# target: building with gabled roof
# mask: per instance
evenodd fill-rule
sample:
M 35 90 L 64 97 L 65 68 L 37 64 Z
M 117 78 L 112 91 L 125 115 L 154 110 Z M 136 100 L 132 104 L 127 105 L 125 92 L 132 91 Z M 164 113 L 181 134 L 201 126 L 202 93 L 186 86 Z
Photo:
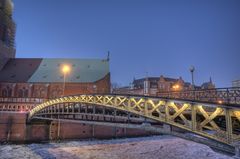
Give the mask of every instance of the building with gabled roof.
M 3 97 L 19 97 L 49 98 L 53 98 L 58 97 L 63 95 L 79 94 L 100 93 L 109 93 L 110 89 L 110 80 L 109 65 L 109 61 L 104 59 L 65 59 L 53 58 L 49 59 L 35 58 L 10 58 L 0 71 L 0 95 Z M 66 64 L 69 65 L 72 71 L 66 76 L 65 82 L 66 84 L 63 89 L 64 76 L 61 70 L 62 66 Z
M 109 57 L 106 59 L 81 59 L 59 58 L 15 58 L 15 24 L 12 18 L 13 4 L 11 0 L 0 0 L 0 97 L 33 98 L 42 98 L 46 99 L 59 97 L 65 95 L 99 93 L 109 93 L 110 91 Z M 68 65 L 71 71 L 64 77 L 62 70 L 63 65 Z
M 212 82 L 211 77 L 209 82 L 205 82 L 200 86 L 192 85 L 192 84 L 183 80 L 182 77 L 176 78 L 170 78 L 162 75 L 159 77 L 148 77 L 137 79 L 134 78 L 133 81 L 129 87 L 116 88 L 112 91 L 115 93 L 126 94 L 130 94 L 145 95 L 156 96 L 161 93 L 176 91 L 183 91 L 194 90 L 207 89 L 211 89 L 215 88 L 215 86 Z

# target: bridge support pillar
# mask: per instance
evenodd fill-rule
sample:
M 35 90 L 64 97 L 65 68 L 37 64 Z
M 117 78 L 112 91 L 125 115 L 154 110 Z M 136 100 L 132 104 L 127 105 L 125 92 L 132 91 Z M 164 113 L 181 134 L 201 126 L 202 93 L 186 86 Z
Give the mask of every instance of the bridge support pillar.
M 234 158 L 236 159 L 240 159 L 240 142 L 234 144 L 235 150 L 235 154 Z

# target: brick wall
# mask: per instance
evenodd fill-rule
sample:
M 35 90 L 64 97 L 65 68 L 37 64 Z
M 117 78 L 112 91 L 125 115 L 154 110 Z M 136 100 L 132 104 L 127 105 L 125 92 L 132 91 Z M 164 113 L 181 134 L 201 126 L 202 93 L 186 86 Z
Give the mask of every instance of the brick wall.
M 20 113 L 16 112 L 12 113 L 8 112 L 0 112 L 0 142 L 17 142 L 38 141 L 38 142 L 42 141 L 46 141 L 50 139 L 54 140 L 58 138 L 58 122 L 54 121 L 50 124 L 50 122 L 42 121 L 33 122 L 29 124 L 26 124 L 27 114 L 25 113 Z M 75 139 L 98 138 L 112 138 L 119 137 L 140 136 L 151 135 L 152 133 L 143 130 L 112 127 L 104 126 L 96 126 L 85 124 L 65 122 L 60 122 L 60 139 Z
M 25 97 L 32 98 L 54 98 L 59 97 L 63 95 L 63 83 L 49 83 L 51 84 L 45 83 L 0 83 L 0 97 L 4 96 L 3 95 L 3 90 L 11 90 L 11 96 L 9 97 L 23 97 L 19 95 L 20 90 L 25 90 L 22 92 L 26 92 L 24 91 L 27 90 L 26 97 L 24 93 L 24 96 Z M 65 88 L 64 94 L 67 95 L 82 94 L 103 93 L 110 93 L 110 74 L 108 74 L 102 79 L 98 81 L 91 83 L 66 83 Z
M 26 119 L 26 113 L 6 113 L 0 112 L 0 142 L 5 142 L 9 140 L 10 141 L 21 141 L 25 140 Z

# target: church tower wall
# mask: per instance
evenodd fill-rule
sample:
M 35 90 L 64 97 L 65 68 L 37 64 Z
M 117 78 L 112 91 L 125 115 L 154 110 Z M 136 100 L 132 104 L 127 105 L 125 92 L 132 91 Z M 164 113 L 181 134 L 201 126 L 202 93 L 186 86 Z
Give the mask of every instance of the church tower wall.
M 15 51 L 16 53 L 15 46 L 15 33 L 16 27 L 15 23 L 12 18 L 13 4 L 11 0 L 0 0 L 0 70 L 2 69 L 10 57 L 11 58 L 15 58 Z

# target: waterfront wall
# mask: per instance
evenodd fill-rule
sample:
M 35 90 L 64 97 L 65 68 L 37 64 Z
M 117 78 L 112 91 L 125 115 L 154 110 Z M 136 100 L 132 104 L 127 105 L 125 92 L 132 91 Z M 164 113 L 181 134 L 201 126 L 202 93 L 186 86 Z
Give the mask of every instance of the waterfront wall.
M 53 140 L 59 139 L 63 140 L 68 139 L 76 139 L 99 138 L 110 138 L 121 137 L 142 136 L 151 135 L 151 133 L 143 130 L 134 129 L 122 128 L 103 126 L 91 125 L 79 123 L 75 123 L 63 122 L 60 123 L 60 130 L 58 127 L 58 121 L 35 121 L 27 125 L 27 114 L 18 112 L 0 112 L 0 143 L 7 142 L 21 142 L 19 143 L 28 142 L 35 142 Z M 58 133 L 59 130 L 59 135 Z

